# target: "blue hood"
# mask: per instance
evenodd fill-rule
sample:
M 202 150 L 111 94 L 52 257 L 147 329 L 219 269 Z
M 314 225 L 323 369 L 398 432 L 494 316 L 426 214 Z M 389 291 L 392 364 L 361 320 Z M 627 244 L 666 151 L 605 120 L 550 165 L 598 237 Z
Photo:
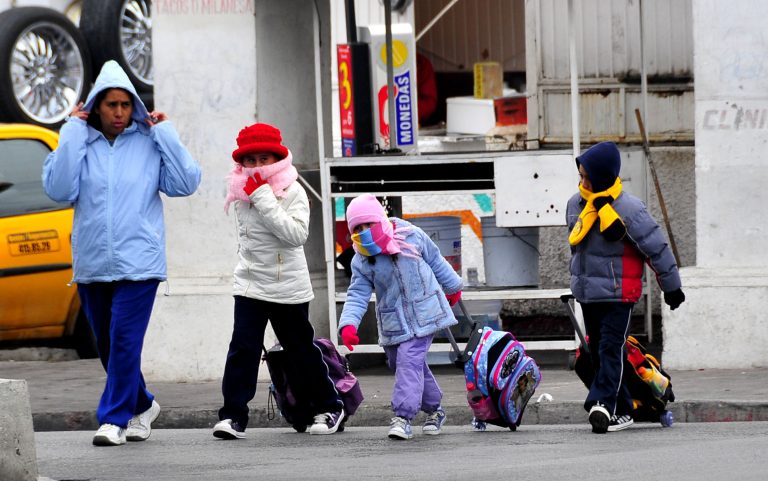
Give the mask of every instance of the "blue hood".
M 615 143 L 611 142 L 602 142 L 593 146 L 576 159 L 577 165 L 583 165 L 590 181 L 594 192 L 600 192 L 609 188 L 615 183 L 616 179 L 619 175 L 621 167 L 621 160 L 620 153 Z
M 120 88 L 127 91 L 132 95 L 134 102 L 133 112 L 131 118 L 138 122 L 144 122 L 149 115 L 147 110 L 125 72 L 115 60 L 109 60 L 103 66 L 96 80 L 92 90 L 91 90 L 83 107 L 83 110 L 90 112 L 93 108 L 94 101 L 99 92 L 113 88 Z

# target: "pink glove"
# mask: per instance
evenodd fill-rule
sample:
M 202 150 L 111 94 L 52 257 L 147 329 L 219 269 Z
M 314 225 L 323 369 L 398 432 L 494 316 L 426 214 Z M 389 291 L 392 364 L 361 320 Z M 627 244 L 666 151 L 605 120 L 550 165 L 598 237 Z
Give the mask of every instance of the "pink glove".
M 446 294 L 446 299 L 448 300 L 449 304 L 451 307 L 458 303 L 460 300 L 462 291 L 458 291 L 458 292 L 451 294 Z
M 253 176 L 249 176 L 246 181 L 246 183 L 243 189 L 245 193 L 249 196 L 257 189 L 261 186 L 268 183 L 267 181 L 261 178 L 260 174 L 257 173 Z
M 347 325 L 342 328 L 340 332 L 342 340 L 342 342 L 349 351 L 354 351 L 353 346 L 359 344 L 360 340 L 357 334 L 357 329 L 351 325 Z

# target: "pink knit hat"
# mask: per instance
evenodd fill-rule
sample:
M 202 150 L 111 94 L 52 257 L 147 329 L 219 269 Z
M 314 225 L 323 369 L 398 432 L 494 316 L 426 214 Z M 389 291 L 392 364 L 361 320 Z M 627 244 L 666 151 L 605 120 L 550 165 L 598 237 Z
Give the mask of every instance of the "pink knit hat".
M 363 194 L 353 199 L 347 207 L 346 215 L 347 223 L 350 233 L 353 233 L 355 227 L 364 223 L 378 223 L 387 220 L 386 212 L 380 202 L 372 194 Z
M 373 240 L 384 253 L 389 254 L 395 254 L 400 252 L 401 250 L 394 238 L 394 229 L 391 221 L 387 218 L 385 210 L 379 201 L 372 194 L 363 194 L 353 199 L 347 208 L 346 214 L 347 222 L 350 233 L 354 233 L 354 228 L 361 224 L 366 223 L 376 224 L 371 229 L 371 234 L 374 236 Z M 353 244 L 354 251 L 361 252 L 356 244 Z

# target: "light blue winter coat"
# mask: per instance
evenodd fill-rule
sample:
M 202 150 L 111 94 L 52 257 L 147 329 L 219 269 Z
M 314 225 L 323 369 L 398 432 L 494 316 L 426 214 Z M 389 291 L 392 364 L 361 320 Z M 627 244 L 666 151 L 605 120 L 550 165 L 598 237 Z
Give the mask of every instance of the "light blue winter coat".
M 367 309 L 372 293 L 376 292 L 376 313 L 380 346 L 399 344 L 415 337 L 427 336 L 457 323 L 446 297 L 462 289 L 462 280 L 440 253 L 434 242 L 419 228 L 401 219 L 393 218 L 396 230 L 406 227 L 412 227 L 405 240 L 421 252 L 421 258 L 408 257 L 402 253 L 394 256 L 380 254 L 375 256 L 375 263 L 371 264 L 366 256 L 356 253 L 351 262 L 352 276 L 339 324 L 339 330 L 348 324 L 358 328 Z
M 148 112 L 125 73 L 115 61 L 109 61 L 104 65 L 82 110 L 91 111 L 97 94 L 103 90 L 116 87 L 128 91 L 133 97 L 132 123 L 114 140 L 113 145 L 98 131 L 79 118 L 72 117 L 61 127 L 59 147 L 49 155 L 44 164 L 42 178 L 45 191 L 55 201 L 72 203 L 74 207 L 72 242 L 74 281 L 81 283 L 155 279 L 164 280 L 166 275 L 165 234 L 161 191 L 170 197 L 191 195 L 197 188 L 201 178 L 200 167 L 182 144 L 171 123 L 164 121 L 150 128 L 145 122 Z

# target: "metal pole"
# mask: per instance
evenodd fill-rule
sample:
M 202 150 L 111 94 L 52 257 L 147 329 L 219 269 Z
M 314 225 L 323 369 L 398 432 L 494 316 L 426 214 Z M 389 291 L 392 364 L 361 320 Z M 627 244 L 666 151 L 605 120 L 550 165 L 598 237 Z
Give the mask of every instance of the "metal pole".
M 391 0 L 384 0 L 383 2 L 385 9 L 385 32 L 386 54 L 387 82 L 387 95 L 388 115 L 389 137 L 389 149 L 395 149 L 397 145 L 396 138 L 396 123 L 394 83 L 393 60 L 392 41 L 391 18 Z
M 568 0 L 568 14 L 569 32 L 570 54 L 571 97 L 572 132 L 573 142 L 573 154 L 575 159 L 580 153 L 580 129 L 578 71 L 575 36 L 574 9 L 574 0 Z
M 347 39 L 348 43 L 353 43 L 357 42 L 356 20 L 355 7 L 354 0 L 345 0 Z
M 644 15 L 643 0 L 639 0 L 639 22 L 640 44 L 641 78 L 642 113 L 642 117 L 647 124 L 648 120 L 648 112 L 647 108 L 648 106 L 647 99 L 648 95 L 647 72 L 645 57 L 645 48 L 644 19 Z
M 338 345 L 335 291 L 335 264 L 334 215 L 334 204 L 329 191 L 330 182 L 329 175 L 329 170 L 326 164 L 325 151 L 325 139 L 322 102 L 322 78 L 320 42 L 321 29 L 319 13 L 315 8 L 315 14 L 313 18 L 314 40 L 314 49 L 316 108 L 319 162 L 321 189 L 321 198 L 324 258 L 326 271 L 329 330 L 328 337 L 334 344 Z M 316 196 L 317 194 L 305 179 L 301 178 Z
M 645 52 L 644 15 L 643 0 L 639 0 L 639 23 L 640 45 L 641 95 L 642 117 L 647 120 L 647 74 L 645 58 Z M 647 288 L 646 289 L 645 308 L 646 306 L 645 317 L 645 327 L 648 340 L 649 343 L 653 341 L 652 322 L 652 300 L 653 284 L 649 281 L 652 277 L 650 267 L 646 264 L 644 269 Z M 649 150 L 644 153 L 649 156 Z M 647 176 L 646 178 L 646 186 L 647 184 Z M 649 163 L 651 158 L 648 158 Z

